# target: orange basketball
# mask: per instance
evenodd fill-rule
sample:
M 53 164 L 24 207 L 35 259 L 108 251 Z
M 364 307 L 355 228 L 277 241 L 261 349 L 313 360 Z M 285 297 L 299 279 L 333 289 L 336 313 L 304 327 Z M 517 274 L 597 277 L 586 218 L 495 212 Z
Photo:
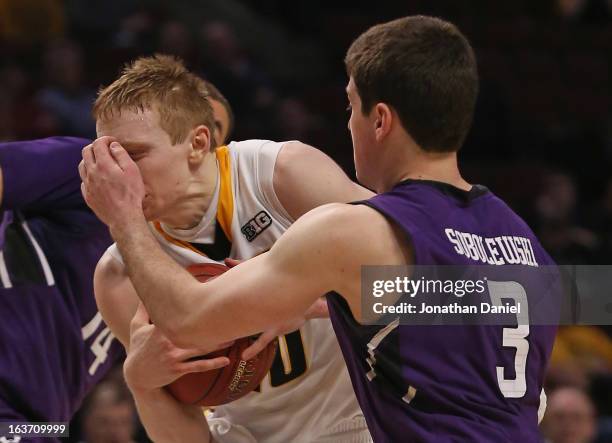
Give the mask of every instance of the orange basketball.
M 277 345 L 276 340 L 267 345 L 265 349 L 252 359 L 247 361 L 241 359 L 242 352 L 252 344 L 258 337 L 252 336 L 236 340 L 232 346 L 206 355 L 201 358 L 211 358 L 225 356 L 229 358 L 230 364 L 222 368 L 204 372 L 186 374 L 167 386 L 168 391 L 179 401 L 186 404 L 205 406 L 216 406 L 231 402 L 240 398 L 257 388 L 268 372 L 274 360 Z M 199 281 L 204 282 L 230 269 L 224 265 L 212 263 L 191 265 L 187 268 Z

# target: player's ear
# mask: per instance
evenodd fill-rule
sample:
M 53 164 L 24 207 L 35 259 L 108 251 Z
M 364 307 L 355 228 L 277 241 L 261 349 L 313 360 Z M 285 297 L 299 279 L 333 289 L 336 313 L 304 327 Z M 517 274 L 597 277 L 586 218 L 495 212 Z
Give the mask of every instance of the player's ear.
M 381 141 L 390 132 L 394 115 L 393 114 L 390 107 L 384 103 L 377 103 L 374 107 L 373 111 L 374 121 L 374 126 L 375 134 L 377 141 Z
M 191 146 L 192 148 L 189 156 L 190 160 L 197 163 L 201 162 L 205 155 L 210 152 L 212 140 L 211 135 L 209 128 L 204 125 L 199 125 L 194 128 L 191 134 Z

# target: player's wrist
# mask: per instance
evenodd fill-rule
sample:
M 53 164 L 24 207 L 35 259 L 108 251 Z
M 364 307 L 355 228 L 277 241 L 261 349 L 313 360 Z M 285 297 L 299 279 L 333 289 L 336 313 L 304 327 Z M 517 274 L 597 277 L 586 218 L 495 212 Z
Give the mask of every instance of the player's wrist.
M 140 378 L 136 376 L 129 371 L 124 369 L 124 377 L 127 385 L 129 389 L 135 397 L 153 397 L 160 394 L 158 392 L 165 388 L 157 386 L 153 387 L 147 385 L 140 382 Z
M 159 387 L 155 388 L 148 387 L 142 384 L 136 382 L 131 378 L 124 373 L 125 377 L 126 384 L 129 389 L 135 397 L 140 396 L 149 396 L 153 394 L 156 389 L 160 389 Z
M 146 220 L 144 214 L 140 208 L 136 209 L 132 209 L 121 214 L 109 224 L 109 229 L 112 236 L 118 243 L 121 238 L 132 235 L 139 230 L 143 229 L 146 230 L 148 229 Z

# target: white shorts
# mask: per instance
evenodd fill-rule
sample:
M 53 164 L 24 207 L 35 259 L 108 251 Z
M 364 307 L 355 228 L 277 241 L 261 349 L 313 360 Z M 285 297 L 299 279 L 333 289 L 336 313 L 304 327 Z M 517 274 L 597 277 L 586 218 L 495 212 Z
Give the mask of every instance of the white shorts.
M 291 443 L 372 443 L 372 439 L 366 425 L 364 417 L 357 417 L 352 419 L 348 419 L 327 430 L 324 435 L 308 438 L 301 439 L 291 438 Z M 208 423 L 213 437 L 216 443 L 266 443 L 265 439 L 258 440 L 244 427 L 240 425 L 234 424 L 225 418 L 221 417 L 217 418 L 208 416 Z M 275 440 L 278 440 L 278 436 L 275 436 Z

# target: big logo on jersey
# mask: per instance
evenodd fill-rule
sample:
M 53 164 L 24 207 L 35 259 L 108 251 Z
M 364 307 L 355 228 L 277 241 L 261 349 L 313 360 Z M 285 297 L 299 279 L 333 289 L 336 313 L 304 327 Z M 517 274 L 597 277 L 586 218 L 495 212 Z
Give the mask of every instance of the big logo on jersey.
M 261 211 L 251 219 L 244 225 L 242 226 L 241 231 L 247 240 L 247 241 L 251 242 L 266 229 L 272 224 L 272 220 L 268 213 L 264 211 Z

